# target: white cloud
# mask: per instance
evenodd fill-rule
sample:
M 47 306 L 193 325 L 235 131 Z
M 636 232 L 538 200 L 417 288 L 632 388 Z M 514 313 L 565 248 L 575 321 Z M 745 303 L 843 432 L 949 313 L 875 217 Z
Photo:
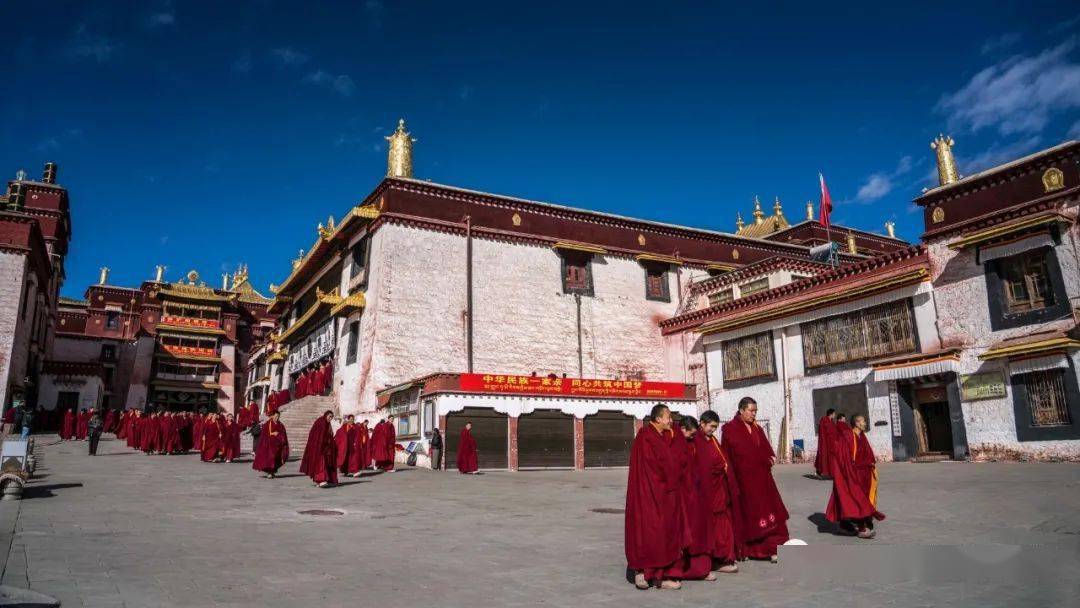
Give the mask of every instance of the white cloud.
M 118 50 L 119 46 L 115 41 L 100 35 L 90 32 L 85 24 L 80 24 L 75 31 L 73 39 L 68 49 L 69 56 L 78 59 L 94 60 L 98 63 L 104 63 L 111 59 Z
M 307 62 L 310 57 L 306 54 L 289 47 L 274 48 L 270 53 L 271 57 L 281 65 L 286 66 L 293 67 L 301 65 Z
M 355 84 L 351 77 L 345 74 L 335 75 L 320 69 L 307 74 L 303 80 L 309 83 L 323 86 L 327 86 L 342 96 L 347 97 L 351 96 L 355 90 Z
M 980 71 L 965 85 L 956 92 L 944 95 L 934 109 L 947 115 L 950 126 L 975 131 L 993 127 L 1002 135 L 1021 135 L 1039 133 L 1045 128 L 1053 115 L 1080 107 L 1080 66 L 1073 57 L 1077 39 L 1074 37 L 1035 56 L 1014 56 Z
M 1022 35 L 1017 32 L 1010 32 L 989 39 L 985 41 L 981 48 L 981 53 L 985 55 L 993 52 L 1011 47 L 1017 43 L 1022 39 Z
M 911 171 L 913 164 L 910 156 L 904 156 L 899 160 L 896 168 L 891 172 L 876 172 L 867 177 L 866 181 L 859 188 L 856 194 L 856 202 L 869 203 L 882 198 L 890 193 L 895 187 L 895 179 Z
M 961 155 L 957 157 L 957 165 L 962 175 L 970 175 L 1017 159 L 1035 151 L 1042 141 L 1041 136 L 1032 136 L 1007 144 L 995 144 L 983 151 L 970 157 Z M 958 150 L 954 146 L 954 154 Z

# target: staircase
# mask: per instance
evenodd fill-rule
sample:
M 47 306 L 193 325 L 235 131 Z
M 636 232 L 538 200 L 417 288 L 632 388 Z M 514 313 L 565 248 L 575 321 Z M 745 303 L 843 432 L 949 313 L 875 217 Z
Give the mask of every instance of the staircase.
M 308 434 L 314 421 L 327 410 L 337 411 L 333 396 L 308 396 L 288 403 L 280 407 L 280 420 L 285 426 L 289 441 L 290 458 L 300 459 L 303 455 L 306 444 Z

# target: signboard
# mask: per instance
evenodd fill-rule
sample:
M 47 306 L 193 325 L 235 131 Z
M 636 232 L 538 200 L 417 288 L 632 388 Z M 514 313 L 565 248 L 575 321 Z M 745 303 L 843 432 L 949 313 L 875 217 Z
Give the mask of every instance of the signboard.
M 4 441 L 2 447 L 2 452 L 0 452 L 0 470 L 5 473 L 17 473 L 23 471 L 25 467 L 28 451 L 28 441 L 23 439 L 8 438 Z
M 302 342 L 290 347 L 286 366 L 288 373 L 292 374 L 300 371 L 309 365 L 332 353 L 335 346 L 335 339 L 334 322 L 332 318 L 315 330 Z
M 686 386 L 679 383 L 651 382 L 636 380 L 615 380 L 537 377 L 530 376 L 483 374 L 461 374 L 459 387 L 461 391 L 510 394 L 639 399 L 684 399 L 688 397 Z
M 892 435 L 895 437 L 902 437 L 899 398 L 896 380 L 889 380 L 888 384 L 892 431 Z
M 1006 387 L 1003 373 L 999 371 L 981 373 L 960 376 L 961 394 L 962 401 L 974 401 L 987 399 L 1002 398 L 1006 396 Z

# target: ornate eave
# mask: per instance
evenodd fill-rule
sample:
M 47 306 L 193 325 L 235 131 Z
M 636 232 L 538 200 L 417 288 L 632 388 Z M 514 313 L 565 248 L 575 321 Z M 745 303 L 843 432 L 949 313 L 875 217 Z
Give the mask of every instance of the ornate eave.
M 1056 211 L 1048 211 L 1008 221 L 998 225 L 962 235 L 948 244 L 949 249 L 960 250 L 991 241 L 997 238 L 1014 234 L 1045 226 L 1056 224 L 1068 225 L 1072 223 L 1073 219 Z
M 1024 358 L 1035 355 L 1050 355 L 1080 348 L 1080 341 L 1062 333 L 1050 334 L 1052 335 L 1033 336 L 1028 339 L 1003 342 L 988 349 L 977 357 L 981 360 L 986 361 L 1006 358 L 1011 359 Z
M 551 247 L 558 250 L 565 250 L 582 252 L 596 254 L 605 254 L 609 252 L 602 247 L 581 243 L 569 241 L 557 241 Z
M 285 330 L 278 335 L 271 338 L 275 341 L 279 343 L 287 341 L 289 337 L 295 335 L 305 328 L 310 326 L 314 321 L 323 319 L 321 313 L 331 309 L 335 306 L 342 303 L 344 298 L 337 294 L 337 289 L 325 294 L 316 288 L 316 302 L 304 314 Z
M 351 313 L 357 310 L 360 310 L 366 307 L 366 298 L 364 292 L 358 292 L 341 299 L 341 301 L 333 306 L 330 311 L 330 315 L 334 317 L 338 316 L 341 312 Z
M 165 359 L 204 362 L 209 362 L 218 363 L 222 362 L 222 358 L 218 356 L 213 356 L 191 355 L 173 353 L 168 351 L 160 351 L 154 354 L 155 358 Z
M 350 227 L 358 222 L 369 222 L 379 217 L 380 211 L 372 204 L 354 206 L 341 222 L 332 227 L 321 227 L 317 232 L 317 237 L 313 245 L 307 253 L 298 261 L 290 274 L 275 290 L 276 298 L 270 309 L 274 310 L 279 300 L 288 295 L 289 290 L 297 287 L 301 278 L 313 271 L 317 271 L 332 243 L 339 243 L 346 240 L 352 234 Z
M 224 303 L 232 300 L 235 296 L 219 295 L 214 289 L 204 286 L 175 283 L 173 284 L 164 284 L 159 287 L 157 291 L 159 297 L 163 297 L 185 299 L 199 301 L 208 301 Z
M 943 350 L 919 353 L 913 353 L 868 361 L 869 365 L 876 371 L 909 367 L 944 361 L 960 361 L 961 348 L 948 348 Z
M 286 360 L 288 352 L 288 348 L 282 348 L 270 354 L 266 359 L 266 362 L 269 363 L 281 362 Z
M 215 382 L 206 382 L 192 381 L 188 382 L 176 380 L 153 380 L 151 383 L 155 389 L 176 389 L 180 390 L 201 389 L 213 390 L 220 389 L 221 385 Z
M 638 262 L 654 262 L 675 265 L 682 265 L 683 261 L 677 257 L 653 254 L 639 254 L 634 257 Z

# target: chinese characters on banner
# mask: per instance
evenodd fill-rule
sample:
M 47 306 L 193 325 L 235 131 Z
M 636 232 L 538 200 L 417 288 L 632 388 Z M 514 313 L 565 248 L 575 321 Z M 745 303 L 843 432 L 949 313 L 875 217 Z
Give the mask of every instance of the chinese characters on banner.
M 651 399 L 683 399 L 689 397 L 686 385 L 678 383 L 654 382 L 635 380 L 614 380 L 536 377 L 532 376 L 484 374 L 461 374 L 459 387 L 461 391 L 510 394 L 594 397 L 634 398 Z

